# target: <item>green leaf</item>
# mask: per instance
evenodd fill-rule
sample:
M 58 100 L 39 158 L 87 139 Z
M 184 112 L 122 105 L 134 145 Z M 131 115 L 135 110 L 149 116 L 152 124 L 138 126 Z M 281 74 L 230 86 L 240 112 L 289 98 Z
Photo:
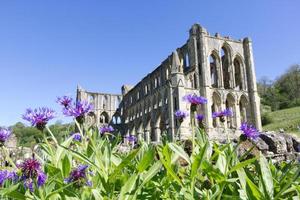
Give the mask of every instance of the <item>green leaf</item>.
M 194 160 L 192 164 L 191 175 L 192 180 L 196 175 L 198 171 L 198 170 L 202 163 L 204 159 L 204 156 L 208 146 L 208 145 L 207 141 L 204 146 L 200 151 L 199 154 L 196 155 Z
M 187 162 L 188 162 L 189 166 L 191 163 L 190 159 L 188 155 L 183 149 L 181 149 L 183 148 L 174 143 L 168 143 L 169 148 L 172 150 Z
M 126 158 L 124 158 L 120 165 L 119 164 L 110 176 L 110 181 L 112 181 L 113 182 L 125 166 L 132 162 L 132 161 L 138 152 L 138 149 L 136 149 L 131 152 L 129 154 Z
M 138 165 L 137 168 L 140 173 L 147 169 L 149 165 L 153 162 L 155 155 L 155 153 L 154 148 L 149 148 L 149 150 L 148 151 L 144 153 L 144 155 Z
M 133 199 L 132 198 L 134 194 L 133 192 L 136 185 L 136 182 L 138 178 L 138 175 L 137 174 L 133 174 L 127 181 L 121 189 L 120 195 L 119 198 L 121 200 Z
M 269 166 L 268 162 L 264 156 L 260 153 L 259 163 L 261 172 L 262 181 L 264 188 L 266 191 L 266 192 L 271 199 L 273 198 L 274 191 L 273 184 L 273 179 Z
M 71 162 L 68 156 L 69 155 L 65 155 L 63 160 L 62 161 L 62 168 L 63 176 L 66 177 L 69 175 L 71 168 Z
M 243 168 L 256 160 L 256 158 L 252 158 L 252 159 L 247 160 L 239 163 L 237 164 L 232 168 L 231 169 L 229 172 L 229 174 L 239 169 Z
M 252 196 L 256 199 L 263 200 L 265 200 L 265 198 L 261 192 L 260 191 L 258 187 L 247 177 L 246 180 L 248 188 L 247 186 L 247 192 L 248 196 Z M 251 197 L 250 199 L 252 199 Z

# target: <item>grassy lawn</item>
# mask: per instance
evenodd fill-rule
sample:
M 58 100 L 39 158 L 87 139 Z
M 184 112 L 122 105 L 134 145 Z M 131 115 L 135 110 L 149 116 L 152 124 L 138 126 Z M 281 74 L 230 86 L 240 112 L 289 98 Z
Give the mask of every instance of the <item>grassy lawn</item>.
M 300 136 L 300 132 L 298 128 L 299 125 L 300 127 L 300 107 L 295 107 L 293 108 L 292 108 L 276 111 L 270 113 L 270 115 L 273 121 L 269 124 L 264 126 L 263 129 L 266 131 L 279 131 L 281 128 L 290 133 L 295 134 L 298 136 Z

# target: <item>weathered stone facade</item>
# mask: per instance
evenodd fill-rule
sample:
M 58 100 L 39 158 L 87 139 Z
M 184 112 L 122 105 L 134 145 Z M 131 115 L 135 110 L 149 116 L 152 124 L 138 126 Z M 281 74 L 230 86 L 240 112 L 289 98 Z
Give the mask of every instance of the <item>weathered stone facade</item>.
M 199 108 L 196 112 L 205 115 L 204 121 L 206 130 L 211 138 L 215 138 L 224 137 L 225 130 L 229 137 L 234 137 L 238 135 L 240 124 L 244 121 L 251 122 L 261 131 L 260 100 L 257 93 L 255 72 L 251 40 L 248 37 L 241 40 L 234 40 L 228 37 L 221 37 L 218 33 L 213 36 L 208 33 L 206 29 L 197 24 L 191 26 L 189 37 L 186 43 L 181 47 L 177 49 L 170 55 L 152 72 L 145 77 L 133 87 L 127 86 L 122 86 L 122 95 L 117 95 L 87 92 L 81 88 L 77 88 L 77 100 L 90 100 L 95 106 L 95 112 L 90 114 L 87 118 L 88 123 L 99 126 L 109 123 L 120 129 L 122 134 L 133 134 L 143 138 L 147 141 L 161 141 L 161 133 L 165 133 L 171 138 L 178 136 L 183 139 L 190 137 L 191 131 L 191 124 L 196 113 L 192 113 L 189 104 L 182 100 L 185 95 L 190 94 L 200 95 L 208 99 L 208 103 Z M 225 123 L 221 123 L 218 119 L 212 119 L 212 112 L 224 110 L 226 108 L 230 108 L 233 112 L 233 117 L 227 118 Z M 190 117 L 179 123 L 174 117 L 174 113 L 177 109 L 190 113 Z

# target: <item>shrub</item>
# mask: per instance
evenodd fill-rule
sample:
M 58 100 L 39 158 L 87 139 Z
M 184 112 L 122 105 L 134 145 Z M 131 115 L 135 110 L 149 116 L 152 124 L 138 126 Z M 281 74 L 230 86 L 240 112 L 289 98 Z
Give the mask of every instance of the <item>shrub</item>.
M 268 113 L 263 113 L 261 117 L 262 124 L 263 126 L 269 124 L 270 124 L 274 121 L 273 120 L 270 114 Z

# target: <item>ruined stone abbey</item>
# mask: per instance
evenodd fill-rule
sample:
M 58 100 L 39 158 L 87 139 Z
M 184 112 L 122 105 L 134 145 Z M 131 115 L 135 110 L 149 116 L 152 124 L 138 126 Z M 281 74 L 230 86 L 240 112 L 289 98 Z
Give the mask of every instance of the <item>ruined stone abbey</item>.
M 257 91 L 255 71 L 251 39 L 247 38 L 236 40 L 216 34 L 211 36 L 207 30 L 198 24 L 194 24 L 189 31 L 189 37 L 186 43 L 182 46 L 178 48 L 161 63 L 157 68 L 142 79 L 134 86 L 130 86 L 126 85 L 122 86 L 122 94 L 108 94 L 92 92 L 88 92 L 80 87 L 77 88 L 77 100 L 86 100 L 94 104 L 95 110 L 86 117 L 87 124 L 100 127 L 105 124 L 111 124 L 124 135 L 129 134 L 135 135 L 149 142 L 160 142 L 162 134 L 166 134 L 170 138 L 188 138 L 191 134 L 191 124 L 195 115 L 187 102 L 183 101 L 183 97 L 188 94 L 193 94 L 200 95 L 208 99 L 208 103 L 202 105 L 195 112 L 205 115 L 204 124 L 206 131 L 211 138 L 222 138 L 224 135 L 234 137 L 239 135 L 239 128 L 242 122 L 250 122 L 261 131 L 260 101 Z M 212 113 L 226 109 L 229 108 L 233 111 L 233 117 L 227 117 L 225 122 L 212 118 Z M 190 113 L 188 117 L 181 123 L 176 120 L 174 114 L 176 110 L 181 110 Z

